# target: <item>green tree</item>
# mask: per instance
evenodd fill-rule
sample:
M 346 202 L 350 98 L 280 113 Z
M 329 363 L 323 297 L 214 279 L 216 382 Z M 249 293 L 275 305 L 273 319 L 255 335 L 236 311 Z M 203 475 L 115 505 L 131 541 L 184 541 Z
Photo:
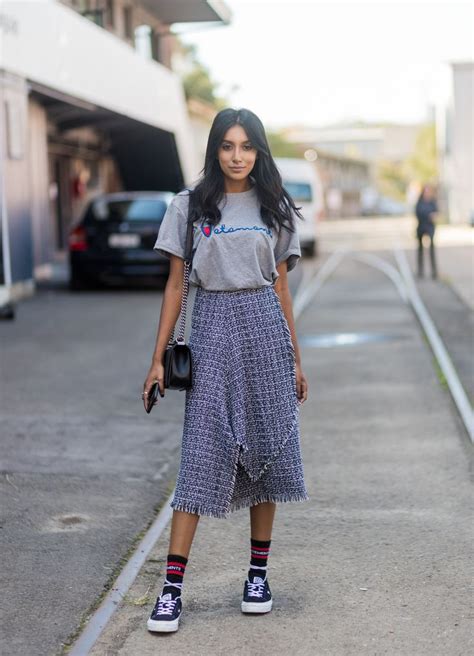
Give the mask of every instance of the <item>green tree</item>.
M 379 160 L 376 165 L 376 172 L 377 188 L 382 195 L 401 201 L 405 199 L 406 190 L 409 180 L 406 174 L 404 162 L 396 162 L 388 160 Z
M 199 99 L 207 103 L 213 107 L 218 111 L 228 105 L 227 99 L 219 96 L 217 93 L 218 84 L 212 79 L 209 69 L 198 60 L 195 46 L 181 44 L 185 57 L 188 61 L 188 68 L 187 72 L 183 74 L 182 78 L 186 99 L 195 98 Z
M 266 132 L 271 152 L 273 157 L 289 157 L 291 158 L 303 156 L 303 147 L 300 145 L 288 142 L 282 134 L 278 132 L 269 131 L 267 130 Z
M 438 169 L 435 125 L 431 123 L 421 126 L 417 134 L 413 152 L 406 159 L 396 162 L 389 160 L 381 160 L 377 163 L 376 170 L 377 186 L 382 194 L 401 201 L 405 199 L 406 190 L 410 182 L 417 182 L 421 184 L 428 182 L 434 182 L 438 176 Z
M 418 133 L 413 154 L 407 158 L 405 165 L 406 176 L 410 179 L 418 182 L 422 184 L 435 181 L 439 175 L 436 141 L 436 131 L 434 123 L 430 123 L 421 127 Z

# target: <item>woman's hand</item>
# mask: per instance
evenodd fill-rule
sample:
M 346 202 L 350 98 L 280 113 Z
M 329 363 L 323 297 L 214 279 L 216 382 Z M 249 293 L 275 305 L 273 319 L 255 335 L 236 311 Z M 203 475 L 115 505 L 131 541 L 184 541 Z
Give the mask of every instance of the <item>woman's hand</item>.
M 147 375 L 143 388 L 142 398 L 145 409 L 146 409 L 146 403 L 147 397 L 152 386 L 154 382 L 158 381 L 158 385 L 160 392 L 161 397 L 164 397 L 165 393 L 164 386 L 164 368 L 163 364 L 152 364 Z
M 308 387 L 306 378 L 303 372 L 300 364 L 296 364 L 296 383 L 298 402 L 301 405 L 307 398 Z

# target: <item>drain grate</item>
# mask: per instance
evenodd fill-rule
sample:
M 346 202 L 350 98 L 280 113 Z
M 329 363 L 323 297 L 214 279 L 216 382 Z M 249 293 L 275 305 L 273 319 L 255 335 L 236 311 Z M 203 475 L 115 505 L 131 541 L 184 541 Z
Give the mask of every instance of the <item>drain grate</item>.
M 371 343 L 378 343 L 388 341 L 403 339 L 403 336 L 391 334 L 381 333 L 359 332 L 361 333 L 332 333 L 312 335 L 303 335 L 298 338 L 299 344 L 303 346 L 307 346 L 315 348 L 324 348 L 355 345 Z

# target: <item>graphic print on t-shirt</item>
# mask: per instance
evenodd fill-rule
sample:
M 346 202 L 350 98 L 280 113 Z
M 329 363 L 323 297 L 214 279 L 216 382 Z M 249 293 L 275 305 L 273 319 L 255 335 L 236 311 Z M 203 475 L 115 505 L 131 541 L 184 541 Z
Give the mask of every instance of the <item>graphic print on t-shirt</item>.
M 273 235 L 271 228 L 254 225 L 252 226 L 231 226 L 227 227 L 225 224 L 221 224 L 214 228 L 214 230 L 212 229 L 212 225 L 204 222 L 202 222 L 201 227 L 201 231 L 208 239 L 214 231 L 215 235 L 221 234 L 232 233 L 238 231 L 260 231 L 264 232 L 271 238 Z
M 204 222 L 201 225 L 201 230 L 206 237 L 211 237 L 212 227 L 211 225 Z

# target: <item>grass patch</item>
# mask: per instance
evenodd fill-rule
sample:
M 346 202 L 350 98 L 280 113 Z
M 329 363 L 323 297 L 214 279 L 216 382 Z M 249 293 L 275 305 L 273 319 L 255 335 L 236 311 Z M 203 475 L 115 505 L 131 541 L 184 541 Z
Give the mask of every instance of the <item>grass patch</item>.
M 123 602 L 130 605 L 139 607 L 147 605 L 151 602 L 150 594 L 151 585 L 145 594 L 140 597 L 136 597 L 132 598 L 128 592 L 125 596 L 124 594 Z
M 422 332 L 422 337 L 424 341 L 428 347 L 431 354 L 434 367 L 436 375 L 441 386 L 444 390 L 449 392 L 449 387 L 448 383 L 435 355 L 434 354 L 429 341 L 425 333 L 420 325 Z

